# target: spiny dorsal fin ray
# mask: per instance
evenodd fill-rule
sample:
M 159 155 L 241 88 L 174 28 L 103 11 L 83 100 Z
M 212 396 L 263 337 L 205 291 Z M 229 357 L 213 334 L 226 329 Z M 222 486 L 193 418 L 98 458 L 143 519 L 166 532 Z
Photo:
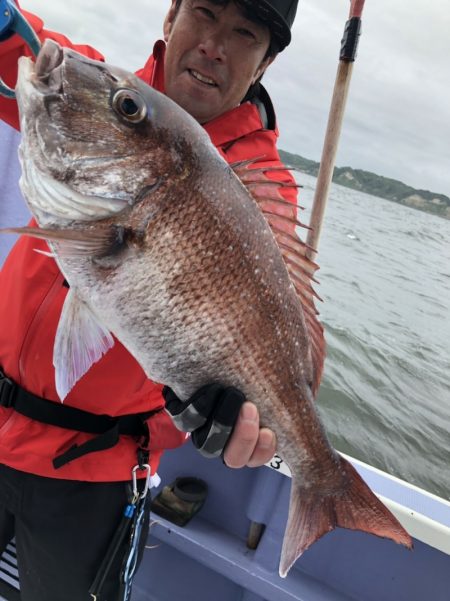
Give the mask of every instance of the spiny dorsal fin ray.
M 267 216 L 273 217 L 274 219 L 278 219 L 282 221 L 286 222 L 291 225 L 294 225 L 306 229 L 310 230 L 313 229 L 309 226 L 299 221 L 298 219 L 289 217 L 285 215 L 281 215 L 273 211 L 270 211 L 264 208 L 263 213 Z
M 321 300 L 312 287 L 311 281 L 316 281 L 313 276 L 318 266 L 307 257 L 308 246 L 296 235 L 296 226 L 311 229 L 297 219 L 297 206 L 293 203 L 288 202 L 280 193 L 280 189 L 293 188 L 299 187 L 296 183 L 269 179 L 265 173 L 272 171 L 286 172 L 286 168 L 280 166 L 274 167 L 267 167 L 249 168 L 257 159 L 235 163 L 232 167 L 258 204 L 270 227 L 278 244 L 293 285 L 296 291 L 304 312 L 305 322 L 309 335 L 313 366 L 313 372 L 312 393 L 316 395 L 320 381 L 325 355 L 325 346 L 323 332 L 323 327 L 317 318 L 318 312 L 314 303 L 314 297 Z
M 275 165 L 271 166 L 269 165 L 257 167 L 251 168 L 253 169 L 248 169 L 249 166 L 263 160 L 266 157 L 262 156 L 254 158 L 235 162 L 230 164 L 230 166 L 241 179 L 241 174 L 247 175 L 248 174 L 254 174 L 261 173 L 265 174 L 268 172 L 281 172 L 286 173 L 286 171 L 296 171 L 300 172 L 299 168 L 295 166 L 285 165 Z M 299 187 L 304 187 L 301 185 L 296 185 Z
M 245 184 L 248 188 L 252 188 L 256 186 L 264 186 L 264 188 L 268 188 L 272 187 L 276 189 L 280 188 L 289 188 L 300 189 L 301 187 L 299 184 L 287 182 L 277 181 L 273 180 L 263 181 L 256 179 L 252 179 L 252 180 L 244 178 L 245 179 L 241 179 Z
M 305 207 L 298 204 L 287 201 L 276 196 L 268 197 L 269 198 L 260 197 L 258 203 L 262 207 L 264 207 L 266 203 L 274 204 L 279 206 L 283 206 L 287 207 L 291 209 L 294 208 L 297 210 L 305 210 Z
M 291 247 L 281 242 L 280 241 L 279 246 L 286 261 L 288 261 L 292 264 L 293 268 L 297 267 L 300 268 L 300 273 L 306 274 L 306 278 L 312 282 L 319 284 L 318 280 L 312 275 L 311 271 L 308 270 L 308 259 L 303 258 L 299 258 L 297 253 L 293 252 Z

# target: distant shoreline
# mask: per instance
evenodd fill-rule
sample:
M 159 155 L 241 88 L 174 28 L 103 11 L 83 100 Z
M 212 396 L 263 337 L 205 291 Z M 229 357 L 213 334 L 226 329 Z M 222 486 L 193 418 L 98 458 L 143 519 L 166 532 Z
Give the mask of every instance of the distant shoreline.
M 450 198 L 444 195 L 424 190 L 415 189 L 397 180 L 392 179 L 359 169 L 347 167 L 334 167 L 333 182 L 346 187 L 373 195 L 412 208 L 450 220 Z M 286 165 L 296 167 L 304 173 L 317 177 L 320 163 L 280 149 L 280 158 Z

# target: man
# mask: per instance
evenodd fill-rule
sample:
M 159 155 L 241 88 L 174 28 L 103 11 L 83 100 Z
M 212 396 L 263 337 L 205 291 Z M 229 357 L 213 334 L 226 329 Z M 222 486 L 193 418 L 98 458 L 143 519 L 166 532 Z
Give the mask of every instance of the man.
M 53 260 L 33 250 L 46 250 L 46 244 L 23 238 L 15 245 L 0 274 L 0 358 L 2 397 L 0 411 L 0 552 L 12 536 L 16 536 L 23 601 L 52 601 L 89 599 L 88 591 L 126 505 L 131 469 L 149 462 L 154 473 L 163 449 L 179 445 L 185 437 L 175 430 L 163 407 L 161 386 L 149 381 L 127 351 L 118 343 L 78 382 L 61 407 L 54 385 L 52 354 L 55 331 L 68 286 Z M 280 166 L 276 145 L 277 133 L 272 105 L 259 80 L 276 55 L 289 43 L 297 0 L 173 0 L 164 23 L 164 42 L 158 41 L 145 67 L 137 73 L 142 79 L 177 102 L 203 125 L 223 157 L 230 163 L 256 157 L 260 166 Z M 256 405 L 243 403 L 239 391 L 209 387 L 188 401 L 196 403 L 207 413 L 225 398 L 238 416 L 222 456 L 229 467 L 260 466 L 271 458 L 276 448 L 275 435 L 266 428 L 260 429 Z M 28 51 L 17 35 L 0 42 L 0 76 L 10 85 L 15 85 L 17 58 Z M 48 37 L 101 61 L 103 56 L 88 46 L 74 46 L 63 36 L 45 30 L 39 18 L 25 14 L 41 39 Z M 102 598 L 112 601 L 120 598 L 118 574 L 128 548 L 124 545 L 102 590 Z M 0 99 L 0 116 L 13 127 L 19 128 L 16 102 Z M 181 405 L 170 390 L 165 393 L 170 411 L 178 412 Z M 113 419 L 111 431 L 97 425 L 106 412 Z M 288 172 L 276 172 L 272 178 L 292 182 Z M 295 203 L 295 191 L 291 188 L 284 192 L 286 199 Z M 192 436 L 203 445 L 209 433 Z

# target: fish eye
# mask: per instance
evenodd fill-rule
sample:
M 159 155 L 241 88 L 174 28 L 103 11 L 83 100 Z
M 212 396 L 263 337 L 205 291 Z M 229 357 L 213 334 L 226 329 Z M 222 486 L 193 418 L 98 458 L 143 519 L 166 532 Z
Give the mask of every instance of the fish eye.
M 146 104 L 140 95 L 131 90 L 125 89 L 121 89 L 114 93 L 112 100 L 112 107 L 120 116 L 129 122 L 134 123 L 139 123 L 145 119 L 147 115 L 147 108 Z

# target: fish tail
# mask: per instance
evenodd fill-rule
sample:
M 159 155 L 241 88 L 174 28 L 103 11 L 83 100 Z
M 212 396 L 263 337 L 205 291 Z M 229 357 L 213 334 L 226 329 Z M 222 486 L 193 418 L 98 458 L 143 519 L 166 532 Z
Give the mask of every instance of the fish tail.
M 381 537 L 388 538 L 411 549 L 413 545 L 411 537 L 392 514 L 370 489 L 352 465 L 339 455 L 339 469 L 343 476 L 343 486 L 334 492 L 313 491 L 307 488 L 299 486 L 293 477 L 288 520 L 284 538 L 279 570 L 280 577 L 285 577 L 290 568 L 302 553 L 326 533 L 338 527 L 364 531 Z

